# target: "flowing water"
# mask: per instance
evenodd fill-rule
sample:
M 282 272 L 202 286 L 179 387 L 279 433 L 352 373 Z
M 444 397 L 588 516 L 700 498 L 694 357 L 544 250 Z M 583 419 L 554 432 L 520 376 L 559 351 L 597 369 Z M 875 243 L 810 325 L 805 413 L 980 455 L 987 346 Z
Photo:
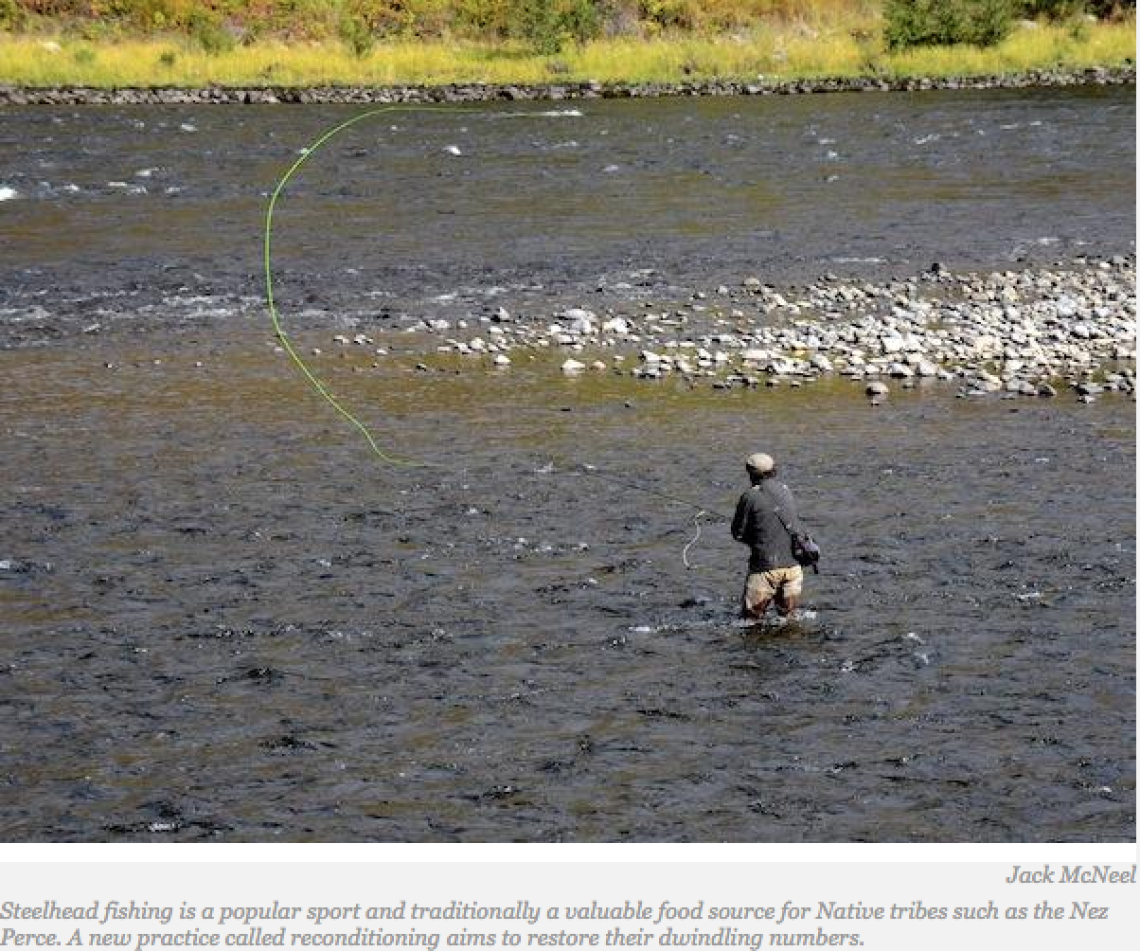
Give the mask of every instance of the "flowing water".
M 1134 91 L 1072 90 L 490 107 L 376 117 L 315 155 L 282 203 L 275 248 L 280 308 L 305 350 L 362 328 L 392 349 L 376 369 L 362 349 L 312 360 L 393 451 L 433 466 L 384 466 L 272 347 L 258 275 L 265 198 L 297 151 L 352 110 L 324 108 L 4 110 L 0 216 L 0 478 L 0 747 L 4 752 L 0 832 L 6 840 L 559 841 L 1131 841 L 1135 835 L 1135 406 L 1130 400 L 962 400 L 937 383 L 871 407 L 848 382 L 725 392 L 620 376 L 562 378 L 556 356 L 519 357 L 505 374 L 424 355 L 405 318 L 653 299 L 755 274 L 772 281 L 840 274 L 913 273 L 933 261 L 986 270 L 1134 249 Z M 825 555 L 822 574 L 808 576 L 805 616 L 787 625 L 741 628 L 734 616 L 746 558 L 721 519 L 744 486 L 741 459 L 758 448 L 775 454 Z M 709 516 L 609 479 L 706 504 Z

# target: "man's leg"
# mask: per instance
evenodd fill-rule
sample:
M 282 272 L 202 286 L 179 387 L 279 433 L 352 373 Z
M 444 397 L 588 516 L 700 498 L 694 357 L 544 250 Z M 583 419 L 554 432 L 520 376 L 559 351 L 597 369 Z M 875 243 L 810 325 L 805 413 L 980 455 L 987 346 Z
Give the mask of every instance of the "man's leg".
M 799 600 L 797 596 L 785 594 L 783 586 L 776 598 L 776 606 L 777 610 L 781 615 L 786 617 L 796 610 Z
M 745 599 L 742 609 L 742 617 L 751 620 L 761 620 L 766 612 L 772 599 L 765 599 L 750 603 Z
M 759 572 L 749 574 L 742 598 L 742 617 L 751 620 L 758 620 L 762 619 L 775 594 L 775 590 L 771 585 L 766 573 Z
M 797 567 L 783 571 L 775 596 L 777 610 L 782 616 L 786 617 L 796 610 L 802 593 L 803 573 L 801 568 Z

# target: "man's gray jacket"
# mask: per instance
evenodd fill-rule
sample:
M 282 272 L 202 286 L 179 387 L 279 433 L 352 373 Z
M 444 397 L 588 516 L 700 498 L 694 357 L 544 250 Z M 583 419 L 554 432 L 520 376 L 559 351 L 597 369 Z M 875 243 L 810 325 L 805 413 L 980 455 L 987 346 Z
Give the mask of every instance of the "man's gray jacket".
M 799 534 L 801 530 L 794 500 L 788 486 L 771 478 L 766 478 L 751 487 L 740 496 L 731 530 L 734 539 L 750 546 L 751 552 L 749 571 L 754 572 L 795 566 L 797 562 L 792 552 L 790 531 Z

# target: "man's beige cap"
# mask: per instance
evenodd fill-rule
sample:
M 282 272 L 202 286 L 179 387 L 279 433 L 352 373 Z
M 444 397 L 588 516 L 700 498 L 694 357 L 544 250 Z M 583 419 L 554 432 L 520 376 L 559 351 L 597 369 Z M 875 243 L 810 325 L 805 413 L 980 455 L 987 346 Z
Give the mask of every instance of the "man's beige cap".
M 764 474 L 772 471 L 775 467 L 774 459 L 770 456 L 764 453 L 754 453 L 747 458 L 746 463 L 746 468 L 759 474 Z

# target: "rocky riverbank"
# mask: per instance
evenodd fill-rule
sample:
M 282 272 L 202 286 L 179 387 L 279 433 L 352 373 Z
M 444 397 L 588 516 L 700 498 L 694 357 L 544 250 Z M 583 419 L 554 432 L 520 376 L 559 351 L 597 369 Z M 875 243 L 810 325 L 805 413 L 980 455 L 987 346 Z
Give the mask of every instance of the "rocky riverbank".
M 1040 70 L 1004 76 L 946 77 L 850 77 L 794 80 L 707 81 L 675 83 L 621 83 L 573 82 L 536 85 L 458 84 L 435 86 L 334 86 L 288 87 L 281 86 L 181 88 L 169 87 L 133 88 L 57 87 L 32 88 L 0 85 L 0 106 L 49 105 L 146 105 L 320 103 L 335 104 L 396 104 L 666 97 L 790 95 L 820 93 L 980 89 L 1013 89 L 1091 85 L 1127 85 L 1136 83 L 1136 70 L 1133 66 L 1124 68 L 1094 68 L 1079 70 Z
M 399 353 L 424 355 L 418 369 L 430 370 L 428 353 L 506 372 L 515 364 L 541 353 L 552 354 L 564 374 L 599 373 L 625 374 L 649 382 L 671 378 L 720 390 L 762 386 L 799 386 L 826 378 L 848 378 L 879 399 L 894 387 L 909 388 L 936 381 L 956 386 L 961 396 L 1003 395 L 1053 397 L 1067 391 L 1088 403 L 1104 392 L 1134 393 L 1136 350 L 1135 256 L 1119 256 L 1108 260 L 1075 262 L 1069 266 L 987 274 L 954 274 L 937 264 L 911 280 L 846 281 L 830 275 L 806 286 L 778 288 L 751 276 L 734 285 L 693 291 L 688 301 L 662 309 L 651 302 L 596 311 L 580 305 L 544 315 L 514 315 L 505 307 L 468 319 L 415 318 L 398 332 L 333 334 L 332 346 L 372 350 L 378 359 Z M 326 356 L 318 346 L 313 357 Z

